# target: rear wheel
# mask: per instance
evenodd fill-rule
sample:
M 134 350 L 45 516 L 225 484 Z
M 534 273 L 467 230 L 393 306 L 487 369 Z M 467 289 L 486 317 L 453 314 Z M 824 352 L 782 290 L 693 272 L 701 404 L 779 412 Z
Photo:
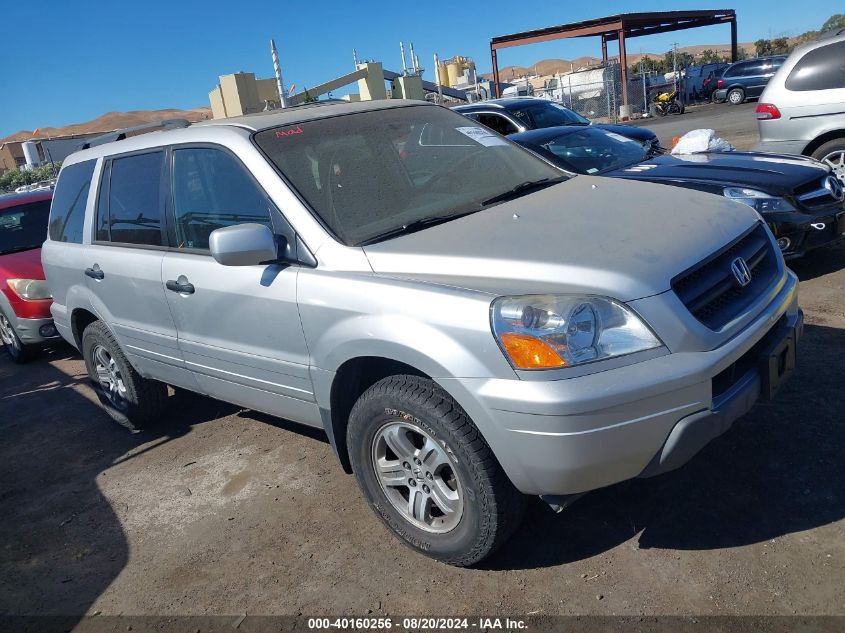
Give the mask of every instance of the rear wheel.
M 839 179 L 845 183 L 845 138 L 835 139 L 824 144 L 817 149 L 812 155 L 812 157 L 828 164 Z
M 374 385 L 361 396 L 351 411 L 347 435 L 352 466 L 362 492 L 378 516 L 403 543 L 424 554 L 452 565 L 468 566 L 478 562 L 490 554 L 511 536 L 520 523 L 524 509 L 524 498 L 510 483 L 478 429 L 455 401 L 432 381 L 415 376 L 402 375 L 385 378 Z
M 35 351 L 34 347 L 24 344 L 20 339 L 14 329 L 10 321 L 2 311 L 0 311 L 0 339 L 4 348 L 13 362 L 20 364 L 24 363 L 31 359 Z
M 735 88 L 730 90 L 727 94 L 726 98 L 728 102 L 732 105 L 739 105 L 745 101 L 745 92 L 740 88 Z
M 133 431 L 137 431 L 150 426 L 157 422 L 167 397 L 167 389 L 164 383 L 141 377 L 128 361 L 111 333 L 102 322 L 96 321 L 84 330 L 82 338 L 82 351 L 88 373 L 93 383 L 98 396 L 106 412 L 117 422 Z

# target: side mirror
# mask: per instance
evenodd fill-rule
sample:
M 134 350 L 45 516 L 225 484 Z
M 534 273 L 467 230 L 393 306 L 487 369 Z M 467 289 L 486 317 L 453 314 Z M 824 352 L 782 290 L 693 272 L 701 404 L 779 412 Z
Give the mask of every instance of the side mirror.
M 220 264 L 226 266 L 247 266 L 270 262 L 278 258 L 276 242 L 272 231 L 265 225 L 253 223 L 247 223 L 227 227 L 214 230 L 210 235 L 209 244 L 211 255 Z

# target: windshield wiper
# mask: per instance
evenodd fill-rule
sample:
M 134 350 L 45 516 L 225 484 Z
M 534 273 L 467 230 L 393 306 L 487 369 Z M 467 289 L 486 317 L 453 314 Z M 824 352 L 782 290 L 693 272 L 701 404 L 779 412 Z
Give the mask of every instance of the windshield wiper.
M 480 209 L 476 209 L 470 211 L 442 216 L 433 216 L 416 220 L 376 235 L 358 243 L 357 246 L 365 246 L 397 236 L 411 233 L 475 213 Z
M 568 180 L 567 175 L 554 178 L 543 178 L 538 180 L 522 182 L 511 189 L 481 202 L 482 207 L 495 203 L 515 199 L 525 194 Z

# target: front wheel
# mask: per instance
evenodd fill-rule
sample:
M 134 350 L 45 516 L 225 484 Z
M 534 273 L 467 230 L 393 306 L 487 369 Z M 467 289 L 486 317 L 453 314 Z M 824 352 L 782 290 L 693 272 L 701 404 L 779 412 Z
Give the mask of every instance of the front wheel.
M 31 359 L 35 351 L 33 347 L 25 344 L 21 341 L 14 329 L 10 321 L 2 311 L 0 311 L 0 339 L 3 347 L 13 362 L 20 364 L 24 363 Z
M 347 437 L 352 466 L 363 494 L 378 516 L 402 542 L 425 555 L 456 566 L 473 565 L 489 555 L 510 537 L 520 523 L 524 510 L 524 497 L 513 487 L 484 439 L 468 416 L 450 396 L 432 381 L 415 376 L 402 375 L 385 378 L 368 389 L 356 403 L 350 415 Z

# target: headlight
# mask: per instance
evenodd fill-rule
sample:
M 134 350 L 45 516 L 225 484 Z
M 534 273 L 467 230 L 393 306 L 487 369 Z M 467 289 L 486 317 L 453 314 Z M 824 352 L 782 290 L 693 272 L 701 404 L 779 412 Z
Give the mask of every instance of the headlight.
M 52 298 L 46 280 L 18 279 L 8 279 L 7 282 L 12 291 L 21 298 L 25 300 L 39 300 Z
M 773 196 L 767 193 L 753 189 L 737 187 L 726 187 L 723 192 L 724 196 L 730 199 L 747 205 L 762 213 L 781 211 L 796 211 L 795 207 L 785 199 L 781 197 Z
M 492 326 L 494 335 L 515 369 L 548 369 L 573 366 L 659 347 L 661 342 L 638 316 L 620 303 L 608 298 L 588 296 L 560 295 L 527 295 L 495 299 L 492 305 Z

